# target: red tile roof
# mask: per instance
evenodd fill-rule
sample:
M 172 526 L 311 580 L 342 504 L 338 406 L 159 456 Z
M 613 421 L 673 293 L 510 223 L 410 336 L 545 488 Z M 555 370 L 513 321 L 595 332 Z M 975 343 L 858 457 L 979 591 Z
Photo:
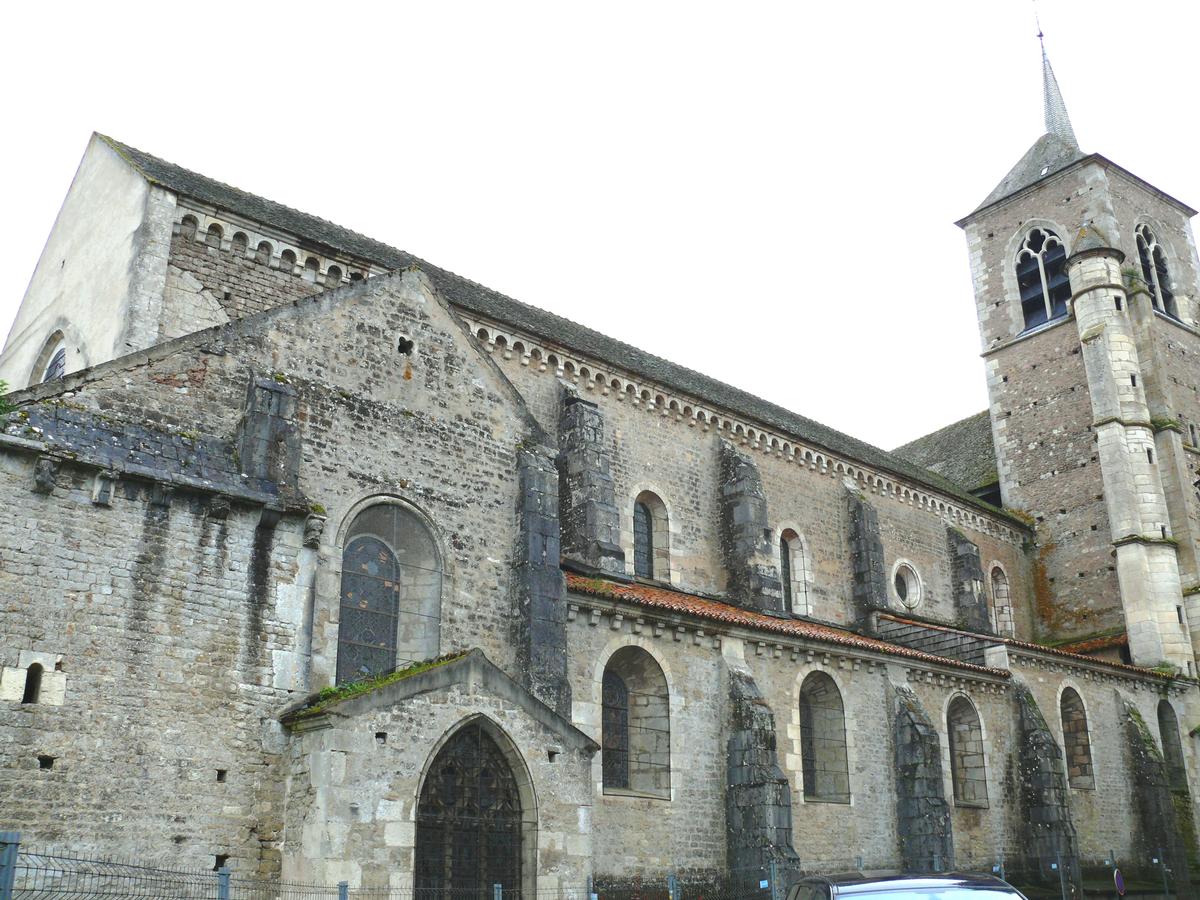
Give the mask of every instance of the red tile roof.
M 617 582 L 566 572 L 567 586 L 573 592 L 611 599 L 660 610 L 685 614 L 712 621 L 845 647 L 962 669 L 998 677 L 1009 677 L 1010 673 L 1005 670 L 979 666 L 927 653 L 829 626 L 800 620 L 779 618 L 674 590 L 641 584 Z

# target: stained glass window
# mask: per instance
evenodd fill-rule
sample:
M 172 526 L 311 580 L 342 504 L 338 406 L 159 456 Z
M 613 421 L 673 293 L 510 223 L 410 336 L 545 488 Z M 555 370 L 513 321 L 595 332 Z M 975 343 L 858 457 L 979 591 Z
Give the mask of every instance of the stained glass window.
M 629 700 L 627 687 L 623 679 L 614 670 L 606 668 L 603 678 L 602 695 L 602 751 L 603 783 L 606 788 L 629 789 Z
M 634 509 L 634 567 L 635 575 L 646 578 L 653 578 L 653 522 L 651 513 L 647 505 L 642 502 L 636 502 Z
M 339 683 L 386 672 L 397 666 L 435 657 L 439 650 L 441 575 L 440 558 L 428 529 L 409 509 L 393 504 L 380 504 L 369 508 L 355 518 L 345 543 L 342 568 L 337 679 Z

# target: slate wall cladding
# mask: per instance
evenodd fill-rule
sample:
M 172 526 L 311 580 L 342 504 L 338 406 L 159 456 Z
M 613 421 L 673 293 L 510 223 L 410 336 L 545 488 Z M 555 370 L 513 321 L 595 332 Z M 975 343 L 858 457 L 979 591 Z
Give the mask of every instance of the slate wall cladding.
M 739 452 L 729 442 L 722 442 L 720 454 L 720 539 L 723 559 L 728 572 L 728 593 L 733 602 L 767 612 L 783 612 L 783 593 L 768 518 L 767 504 L 760 473 L 752 460 Z
M 1137 705 L 1118 693 L 1117 701 L 1123 710 L 1123 726 L 1132 778 L 1130 779 L 1137 826 L 1135 836 L 1138 859 L 1158 858 L 1158 853 L 1164 850 L 1177 882 L 1176 890 L 1182 896 L 1190 892 L 1197 853 L 1194 817 L 1190 796 L 1187 790 L 1173 791 L 1162 753 Z
M 1019 780 L 1024 853 L 1039 858 L 1038 870 L 1045 881 L 1054 884 L 1059 883 L 1059 873 L 1051 868 L 1051 863 L 1058 863 L 1076 889 L 1080 887 L 1079 857 L 1075 826 L 1071 818 L 1062 752 L 1033 695 L 1023 683 L 1015 683 L 1013 691 L 1017 714 L 1019 740 L 1015 762 Z
M 514 618 L 519 632 L 517 664 L 531 693 L 566 719 L 571 715 L 571 687 L 567 677 L 566 617 L 564 577 L 560 567 L 559 484 L 552 453 L 546 448 L 520 449 L 517 458 L 520 485 L 519 542 L 514 562 L 518 596 L 518 613 Z
M 620 545 L 620 516 L 615 503 L 609 446 L 605 440 L 605 425 L 603 415 L 595 404 L 578 398 L 572 390 L 565 393 L 558 429 L 559 448 L 558 465 L 560 481 L 560 519 L 564 555 L 593 567 L 606 574 L 625 575 L 625 555 Z
M 954 599 L 961 625 L 967 629 L 979 633 L 994 634 L 988 599 L 984 591 L 984 575 L 978 546 L 956 528 L 947 527 L 946 531 L 950 558 Z
M 757 880 L 774 862 L 778 880 L 786 885 L 799 876 L 800 862 L 792 843 L 793 830 L 790 783 L 778 764 L 775 718 L 748 668 L 732 663 L 728 667 L 729 687 L 729 735 L 727 741 L 726 829 L 728 849 L 726 861 L 732 875 L 740 871 L 742 878 Z
M 906 871 L 928 872 L 945 870 L 954 857 L 953 827 L 944 789 L 941 746 L 939 735 L 914 692 L 904 685 L 894 685 L 893 731 L 897 795 L 895 808 L 901 855 Z
M 850 537 L 853 578 L 852 596 L 857 622 L 862 625 L 868 624 L 871 611 L 888 608 L 888 594 L 883 547 L 877 513 L 873 505 L 869 503 L 856 491 L 846 490 L 846 500 L 849 512 Z

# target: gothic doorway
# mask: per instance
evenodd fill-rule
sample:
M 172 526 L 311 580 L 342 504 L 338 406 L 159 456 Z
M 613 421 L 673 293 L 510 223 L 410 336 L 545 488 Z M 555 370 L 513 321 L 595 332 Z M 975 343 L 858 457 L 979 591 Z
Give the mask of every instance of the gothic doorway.
M 501 884 L 505 898 L 521 892 L 523 878 L 524 824 L 520 784 L 500 746 L 485 727 L 485 720 L 477 719 L 460 728 L 441 748 L 428 770 L 420 792 L 417 811 L 415 853 L 415 896 L 420 900 L 433 897 L 492 898 L 494 885 Z

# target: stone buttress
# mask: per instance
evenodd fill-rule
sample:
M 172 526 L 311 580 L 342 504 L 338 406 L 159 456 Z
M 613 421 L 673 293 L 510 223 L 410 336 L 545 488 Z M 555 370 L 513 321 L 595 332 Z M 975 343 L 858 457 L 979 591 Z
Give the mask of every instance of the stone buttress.
M 950 807 L 945 797 L 940 738 L 915 693 L 907 686 L 893 685 L 895 693 L 894 716 L 894 737 L 897 795 L 896 802 L 897 830 L 904 869 L 911 872 L 929 872 L 944 871 L 950 867 L 954 850 Z
M 722 554 L 728 574 L 728 593 L 733 602 L 768 612 L 783 612 L 783 592 L 768 526 L 767 505 L 761 475 L 756 465 L 727 442 L 722 442 L 720 459 L 720 540 Z
M 620 544 L 620 524 L 611 469 L 610 452 L 605 442 L 605 419 L 596 404 L 580 399 L 572 392 L 566 392 L 559 421 L 559 452 L 557 460 L 560 488 L 560 519 L 563 555 L 609 575 L 623 576 L 625 572 L 625 556 Z

